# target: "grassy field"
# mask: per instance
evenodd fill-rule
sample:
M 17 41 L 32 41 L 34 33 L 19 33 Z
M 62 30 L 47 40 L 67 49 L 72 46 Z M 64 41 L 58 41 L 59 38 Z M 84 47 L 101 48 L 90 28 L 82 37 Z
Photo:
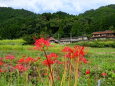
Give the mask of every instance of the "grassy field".
M 90 82 L 91 82 L 90 86 L 96 86 L 97 84 L 97 82 L 100 78 L 102 81 L 102 86 L 115 86 L 115 48 L 95 48 L 87 47 L 86 50 L 88 52 L 86 56 L 87 60 L 88 58 L 89 64 L 85 64 L 81 65 L 84 66 L 80 68 L 81 70 L 82 75 L 83 73 L 83 77 L 80 77 L 79 80 L 79 86 L 88 86 L 87 83 L 86 77 L 87 78 L 84 74 L 86 69 L 90 69 L 91 73 L 90 78 L 91 78 Z M 42 57 L 43 55 L 43 53 L 39 51 L 34 50 L 33 47 L 35 46 L 31 45 L 23 45 L 23 40 L 18 41 L 6 40 L 8 41 L 4 43 L 5 39 L 4 41 L 0 41 L 0 57 L 5 57 L 7 55 L 13 55 L 17 58 L 21 58 L 21 57 L 25 56 L 29 57 L 28 56 L 35 58 L 38 57 Z M 57 54 L 61 57 L 63 54 L 64 53 L 60 51 L 64 48 L 65 45 L 53 44 L 53 47 L 49 47 L 51 48 L 47 51 L 47 53 L 51 53 L 52 52 Z M 40 82 L 39 85 L 34 85 L 31 83 L 25 86 L 46 86 L 47 86 L 48 80 L 42 79 L 45 80 L 45 83 L 40 85 Z M 3 81 L 4 80 L 0 81 L 0 86 L 8 86 L 7 80 L 4 81 L 4 83 L 2 83 Z M 99 74 L 103 72 L 106 72 L 107 73 L 107 77 L 106 78 L 102 78 Z M 56 86 L 60 86 L 58 82 L 57 82 Z M 15 85 L 11 85 L 14 86 L 16 86 L 16 82 L 15 84 L 14 82 Z M 25 85 L 18 85 L 20 86 L 24 86 Z M 64 85 L 62 86 L 66 86 L 68 85 Z M 2 76 L 1 79 L 3 78 Z

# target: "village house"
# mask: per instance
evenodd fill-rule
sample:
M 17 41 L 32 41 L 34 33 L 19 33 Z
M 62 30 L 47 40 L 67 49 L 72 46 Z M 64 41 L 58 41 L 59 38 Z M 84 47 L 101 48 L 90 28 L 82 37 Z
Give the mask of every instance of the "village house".
M 99 39 L 115 39 L 115 32 L 110 30 L 105 30 L 107 31 L 98 32 L 94 32 L 93 31 L 92 36 L 93 34 L 92 39 L 96 40 Z
M 66 38 L 62 38 L 58 41 L 60 41 L 60 43 L 67 44 L 76 42 L 81 41 L 85 41 L 89 39 L 85 36 L 78 36 L 80 37 L 76 37 Z
M 52 37 L 50 37 L 46 39 L 51 43 L 59 43 L 59 41 Z

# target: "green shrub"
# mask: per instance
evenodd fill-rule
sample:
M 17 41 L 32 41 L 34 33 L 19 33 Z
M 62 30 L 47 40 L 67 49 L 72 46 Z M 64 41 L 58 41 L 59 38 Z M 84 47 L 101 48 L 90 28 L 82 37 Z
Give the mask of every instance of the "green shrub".
M 115 48 L 115 40 L 114 39 L 112 40 L 100 40 L 86 41 L 82 41 L 75 43 L 71 44 L 74 45 L 78 45 L 90 47 L 97 47 L 101 48 L 106 47 L 111 47 Z
M 33 35 L 25 35 L 23 38 L 23 39 L 25 42 L 25 44 L 33 44 L 34 43 L 36 38 L 38 38 L 40 37 L 36 34 L 31 34 Z

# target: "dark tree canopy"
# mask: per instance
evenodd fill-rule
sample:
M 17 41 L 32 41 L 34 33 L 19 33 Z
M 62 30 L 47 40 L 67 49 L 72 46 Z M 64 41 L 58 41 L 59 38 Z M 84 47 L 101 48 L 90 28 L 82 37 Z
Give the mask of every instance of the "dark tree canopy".
M 37 34 L 42 35 L 40 34 L 44 34 L 48 36 L 59 37 L 69 37 L 71 33 L 72 36 L 78 36 L 89 35 L 93 32 L 98 31 L 102 31 L 110 29 L 114 30 L 115 28 L 115 6 L 114 4 L 112 5 L 104 6 L 97 9 L 96 10 L 92 9 L 85 12 L 81 14 L 77 15 L 71 15 L 64 12 L 59 11 L 55 13 L 50 13 L 36 14 L 32 12 L 22 9 L 15 9 L 4 7 L 0 7 L 0 38 L 3 39 L 13 39 L 27 36 Z

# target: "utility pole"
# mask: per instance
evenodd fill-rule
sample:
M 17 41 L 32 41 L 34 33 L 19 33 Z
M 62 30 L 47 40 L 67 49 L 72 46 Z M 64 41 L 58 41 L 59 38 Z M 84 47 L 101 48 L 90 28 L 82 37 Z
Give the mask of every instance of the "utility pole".
M 70 43 L 72 43 L 72 33 L 70 33 Z
M 58 32 L 58 41 L 60 39 L 59 34 Z

